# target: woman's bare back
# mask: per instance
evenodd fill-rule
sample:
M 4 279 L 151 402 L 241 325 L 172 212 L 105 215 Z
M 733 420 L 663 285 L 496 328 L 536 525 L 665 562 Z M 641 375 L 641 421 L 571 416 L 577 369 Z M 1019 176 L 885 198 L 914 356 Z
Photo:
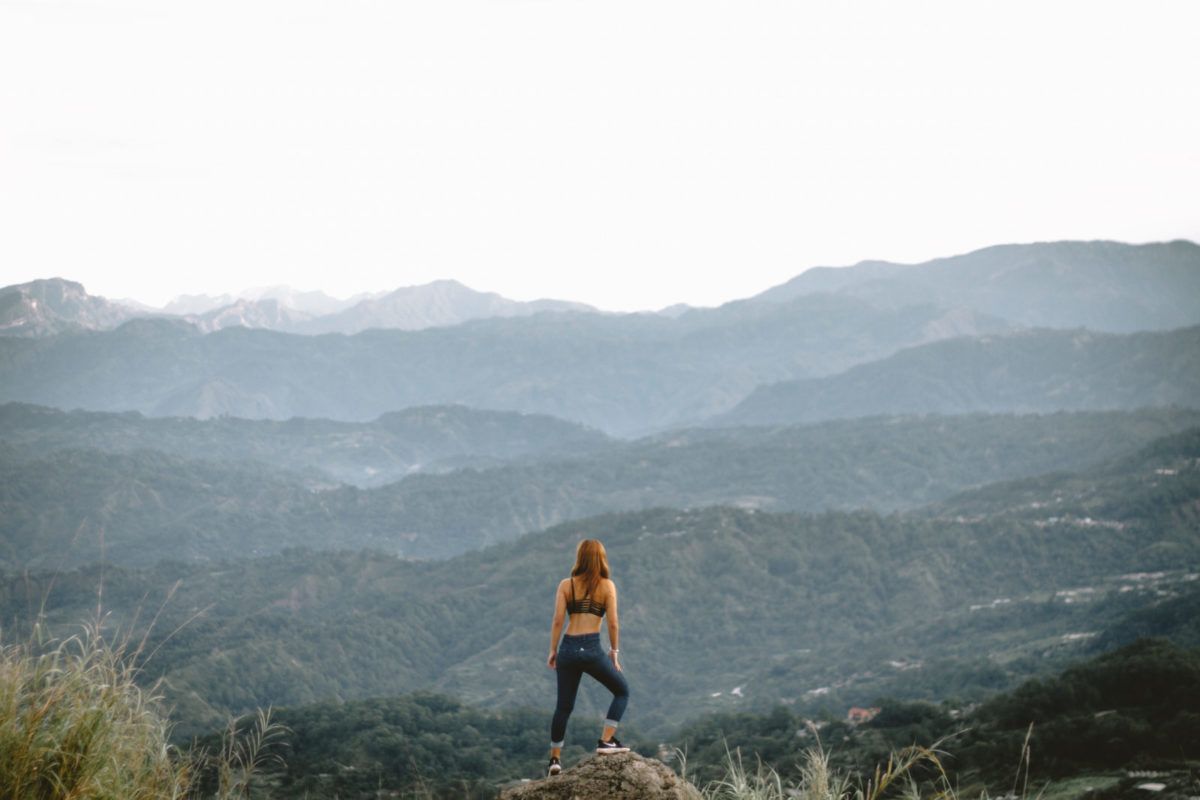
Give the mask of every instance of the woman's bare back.
M 569 603 L 573 593 L 576 600 L 589 596 L 593 602 L 603 606 L 608 606 L 608 599 L 613 595 L 613 583 L 610 579 L 602 578 L 590 595 L 582 577 L 576 576 L 565 579 L 560 583 L 559 590 L 564 603 Z M 566 634 L 574 635 L 598 633 L 602 627 L 603 619 L 600 615 L 589 613 L 569 614 Z

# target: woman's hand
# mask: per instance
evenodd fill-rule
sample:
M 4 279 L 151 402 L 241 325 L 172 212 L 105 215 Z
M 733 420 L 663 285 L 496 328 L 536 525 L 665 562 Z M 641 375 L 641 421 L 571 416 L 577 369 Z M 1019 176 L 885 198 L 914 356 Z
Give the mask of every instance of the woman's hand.
M 550 652 L 547 661 L 547 667 L 551 669 L 556 669 L 557 657 L 556 652 Z
M 610 651 L 610 655 L 614 668 L 618 671 L 622 671 L 622 668 L 619 662 L 619 656 L 617 651 Z

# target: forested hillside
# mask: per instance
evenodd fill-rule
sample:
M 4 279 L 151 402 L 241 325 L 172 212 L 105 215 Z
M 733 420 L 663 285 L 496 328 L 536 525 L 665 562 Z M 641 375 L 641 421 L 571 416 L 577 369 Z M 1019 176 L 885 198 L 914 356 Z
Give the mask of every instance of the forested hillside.
M 1195 722 L 1200 711 L 1200 651 L 1184 649 L 1162 640 L 1143 640 L 1117 651 L 1071 663 L 1064 669 L 997 694 L 980 706 L 875 698 L 880 713 L 862 725 L 848 722 L 843 713 L 823 709 L 803 714 L 785 704 L 760 712 L 731 711 L 706 714 L 660 737 L 649 738 L 631 728 L 622 739 L 641 752 L 673 759 L 673 747 L 685 753 L 689 778 L 701 785 L 725 777 L 730 748 L 738 752 L 746 766 L 774 768 L 787 781 L 799 780 L 803 750 L 822 743 L 834 769 L 863 779 L 894 752 L 915 743 L 928 746 L 942 740 L 942 763 L 961 796 L 998 795 L 1012 786 L 1031 722 L 1031 780 L 1058 793 L 1062 783 L 1084 779 L 1096 786 L 1114 785 L 1113 764 L 1136 764 L 1142 769 L 1186 778 L 1188 762 L 1200 758 Z M 498 784 L 539 774 L 544 755 L 549 709 L 484 710 L 443 695 L 421 692 L 398 697 L 301 706 L 276 711 L 276 720 L 287 727 L 278 751 L 286 755 L 282 765 L 269 767 L 263 782 L 281 795 L 350 800 L 374 798 L 377 791 L 427 791 L 439 797 L 493 798 Z M 590 749 L 592 728 L 576 724 L 570 732 L 565 759 L 572 764 Z M 933 777 L 918 769 L 916 778 Z
M 1200 402 L 1200 326 L 1162 333 L 1100 334 L 1082 330 L 1067 331 L 1033 330 L 1005 336 L 952 339 L 907 349 L 883 360 L 855 367 L 837 375 L 788 381 L 760 387 L 729 412 L 714 419 L 714 425 L 776 425 L 879 414 L 1001 412 L 1034 413 L 1065 409 L 1095 410 L 1174 405 L 1196 407 Z
M 767 510 L 910 509 L 992 481 L 1083 467 L 1200 423 L 1200 412 L 1167 410 L 1120 413 L 868 419 L 780 429 L 690 430 L 601 448 L 591 455 L 436 475 L 414 475 L 398 483 L 374 489 L 331 488 L 322 474 L 295 475 L 247 462 L 212 462 L 147 451 L 54 450 L 33 436 L 17 435 L 17 445 L 0 451 L 0 566 L 11 569 L 82 564 L 101 559 L 120 564 L 149 564 L 163 558 L 201 561 L 270 553 L 297 546 L 324 549 L 368 548 L 415 558 L 446 557 L 570 520 L 615 510 L 726 505 Z M 195 429 L 211 452 L 253 456 L 262 452 L 280 462 L 300 438 L 290 428 L 322 430 L 323 423 L 166 422 L 133 419 L 115 427 L 108 416 L 100 421 L 112 437 L 134 430 L 134 442 L 159 442 L 176 449 L 190 448 L 191 434 L 177 439 L 173 431 Z M 113 439 L 82 415 L 81 440 L 107 445 Z M 247 431 L 240 448 L 229 440 L 239 431 Z
M 611 441 L 598 431 L 548 416 L 479 410 L 454 405 L 409 408 L 385 414 L 370 422 L 354 423 L 321 419 L 257 420 L 223 417 L 204 420 L 182 417 L 149 418 L 136 412 L 116 413 L 59 410 L 16 403 L 0 404 L 0 440 L 31 453 L 42 455 L 64 449 L 92 449 L 123 454 L 145 448 L 184 458 L 224 461 L 253 460 L 290 470 L 318 469 L 332 480 L 362 486 L 384 485 L 417 471 L 442 472 L 465 466 L 489 466 L 520 458 L 577 457 L 605 447 Z
M 166 676 L 181 719 L 193 727 L 215 724 L 225 711 L 434 689 L 486 706 L 538 706 L 547 702 L 554 677 L 544 666 L 550 597 L 581 536 L 602 537 L 622 587 L 623 648 L 637 708 L 635 723 L 644 731 L 662 731 L 704 710 L 790 704 L 799 709 L 864 703 L 883 693 L 906 697 L 982 696 L 1077 652 L 1113 620 L 1156 603 L 1200 571 L 1200 543 L 1193 509 L 1200 492 L 1195 435 L 1150 448 L 1126 465 L 1131 470 L 1103 520 L 1052 523 L 998 513 L 983 519 L 859 513 L 775 514 L 719 508 L 685 512 L 668 509 L 591 518 L 442 562 L 410 563 L 382 555 L 293 551 L 271 558 L 206 565 L 165 564 L 139 571 L 97 566 L 70 573 L 11 576 L 2 587 L 3 618 L 17 629 L 44 605 L 49 625 L 63 631 L 94 609 L 100 584 L 114 625 L 138 629 L 164 605 L 152 636 L 148 676 Z M 1178 483 L 1167 507 L 1140 473 L 1174 469 Z M 1104 466 L 1075 480 L 1107 480 Z
M 1195 738 L 1200 717 L 1200 650 L 1184 649 L 1163 640 L 1142 640 L 1118 650 L 1074 663 L 1060 673 L 1025 682 L 1013 690 L 995 695 L 976 709 L 954 703 L 908 703 L 885 697 L 875 698 L 881 713 L 862 725 L 849 724 L 842 715 L 818 714 L 808 719 L 782 705 L 767 714 L 717 714 L 692 722 L 677 734 L 677 745 L 687 749 L 689 765 L 701 779 L 721 776 L 727 743 L 737 742 L 745 760 L 760 759 L 794 780 L 797 776 L 797 747 L 812 746 L 819 735 L 829 749 L 833 766 L 862 774 L 887 760 L 888 753 L 915 743 L 928 746 L 942 740 L 943 761 L 960 796 L 996 795 L 1008 790 L 1023 772 L 1022 751 L 1028 734 L 1030 780 L 1043 787 L 1050 780 L 1086 776 L 1093 786 L 1113 785 L 1120 779 L 1113 768 L 1123 764 L 1158 773 L 1160 782 L 1173 770 L 1184 779 L 1200 757 L 1200 739 Z

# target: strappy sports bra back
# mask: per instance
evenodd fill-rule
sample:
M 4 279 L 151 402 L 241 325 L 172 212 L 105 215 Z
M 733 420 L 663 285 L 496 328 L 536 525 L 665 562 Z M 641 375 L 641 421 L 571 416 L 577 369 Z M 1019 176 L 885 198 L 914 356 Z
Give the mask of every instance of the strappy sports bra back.
M 586 595 L 578 600 L 575 595 L 573 576 L 570 580 L 571 588 L 571 597 L 566 606 L 567 612 L 572 615 L 588 613 L 603 617 L 606 610 L 606 605 L 597 601 Z

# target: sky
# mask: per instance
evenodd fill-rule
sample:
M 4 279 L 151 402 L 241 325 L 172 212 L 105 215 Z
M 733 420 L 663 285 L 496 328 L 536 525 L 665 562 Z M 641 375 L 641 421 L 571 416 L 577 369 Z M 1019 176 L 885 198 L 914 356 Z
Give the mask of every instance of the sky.
M 877 259 L 916 262 L 1000 243 L 1065 239 L 1200 240 L 1200 2 L 858 2 L 486 0 L 0 0 L 0 286 L 54 275 L 81 281 L 91 293 L 161 305 L 180 293 L 216 294 L 275 283 L 342 296 L 451 278 L 516 299 L 555 297 L 617 310 L 715 304 L 761 291 L 811 267 Z

